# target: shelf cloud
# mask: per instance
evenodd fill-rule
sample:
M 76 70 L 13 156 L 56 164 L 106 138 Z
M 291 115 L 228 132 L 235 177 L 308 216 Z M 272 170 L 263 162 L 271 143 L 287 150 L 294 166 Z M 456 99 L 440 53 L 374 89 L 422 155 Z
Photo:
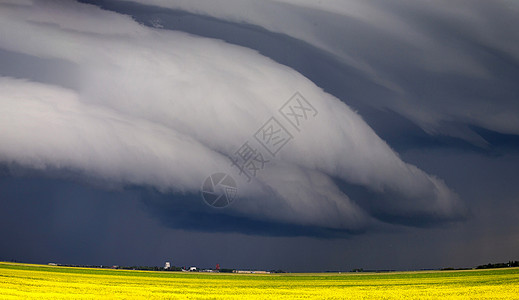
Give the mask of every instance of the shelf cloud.
M 104 10 L 93 5 L 62 1 L 17 1 L 0 3 L 0 50 L 8 57 L 25 64 L 7 64 L 0 72 L 0 163 L 48 172 L 73 171 L 81 176 L 124 186 L 150 187 L 171 198 L 199 194 L 202 183 L 211 173 L 224 172 L 236 178 L 240 200 L 218 212 L 225 216 L 268 222 L 343 230 L 362 230 L 381 221 L 393 223 L 413 224 L 421 218 L 435 222 L 458 219 L 466 213 L 461 200 L 442 180 L 406 162 L 353 110 L 341 100 L 323 90 L 301 74 L 262 55 L 256 51 L 217 40 L 175 31 L 146 27 L 128 16 Z M 348 44 L 337 36 L 356 34 L 361 25 L 372 28 L 363 39 L 373 38 L 382 28 L 392 35 L 403 25 L 394 18 L 395 12 L 386 12 L 377 6 L 351 1 L 346 10 L 337 10 L 332 1 L 324 1 L 325 6 L 317 6 L 313 1 L 235 2 L 174 1 L 174 7 L 240 22 L 248 22 L 301 39 L 320 47 L 366 73 L 377 83 L 405 95 L 405 85 L 380 68 L 390 62 L 391 54 L 375 64 L 370 63 L 381 49 L 368 54 L 361 40 Z M 452 107 L 448 117 L 439 113 L 440 107 L 431 102 L 413 102 L 409 105 L 398 102 L 383 103 L 373 98 L 373 106 L 386 106 L 409 117 L 428 130 L 437 130 L 444 120 L 454 119 L 507 133 L 517 133 L 517 111 L 498 106 L 492 116 L 480 116 L 478 110 L 463 117 L 466 106 Z M 250 182 L 231 163 L 230 157 L 247 141 L 261 149 L 254 136 L 270 118 L 275 118 L 291 135 L 292 139 L 275 155 L 264 154 L 269 161 Z M 445 60 L 443 54 L 448 44 L 431 49 L 431 60 L 418 56 L 412 58 L 424 68 L 433 69 L 445 64 L 462 73 L 484 78 L 490 75 L 485 67 L 474 62 L 470 55 L 460 54 Z M 316 112 L 299 128 L 293 128 L 279 110 L 298 92 Z M 423 39 L 423 47 L 436 43 L 422 36 L 423 31 L 406 27 L 406 31 L 395 37 L 404 44 Z M 315 13 L 318 21 L 330 18 L 330 22 L 313 31 L 302 26 L 305 14 Z M 356 15 L 357 10 L 363 15 L 377 14 L 378 23 L 372 24 Z M 500 50 L 515 59 L 513 45 L 502 44 Z M 355 27 L 345 26 L 337 15 L 353 17 Z M 267 13 L 267 8 L 274 5 L 283 9 L 283 16 Z M 341 26 L 346 32 L 336 31 L 327 36 L 321 34 L 334 26 Z M 190 212 L 207 210 L 200 198 Z M 401 3 L 402 7 L 419 10 L 420 6 Z M 176 199 L 169 204 L 173 210 L 178 203 Z M 222 4 L 233 9 L 220 10 Z M 245 9 L 249 4 L 258 9 Z
M 519 42 L 515 30 L 519 25 L 516 15 L 519 11 L 519 5 L 513 1 L 438 1 L 432 2 L 403 0 L 381 1 L 346 0 L 309 0 L 297 1 L 287 0 L 247 1 L 223 0 L 210 1 L 154 0 L 148 1 L 124 0 L 171 9 L 180 10 L 243 24 L 253 24 L 270 31 L 293 37 L 321 50 L 334 57 L 342 64 L 358 71 L 374 83 L 389 92 L 391 96 L 362 98 L 362 102 L 378 109 L 389 109 L 409 119 L 431 135 L 444 135 L 462 139 L 482 148 L 488 144 L 472 127 L 478 127 L 504 134 L 519 134 L 519 107 L 516 96 L 518 90 L 513 79 L 517 74 L 516 66 L 519 60 Z M 492 99 L 492 107 L 488 107 L 488 99 Z

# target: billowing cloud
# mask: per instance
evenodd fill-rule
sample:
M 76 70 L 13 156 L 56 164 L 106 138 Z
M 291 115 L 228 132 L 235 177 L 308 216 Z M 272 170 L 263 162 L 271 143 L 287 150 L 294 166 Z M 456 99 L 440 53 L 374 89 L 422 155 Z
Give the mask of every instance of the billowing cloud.
M 24 3 L 3 3 L 0 12 L 0 48 L 11 56 L 39 62 L 28 72 L 8 68 L 0 71 L 0 162 L 43 170 L 72 170 L 85 176 L 128 185 L 149 186 L 171 195 L 197 194 L 204 179 L 214 172 L 226 172 L 237 178 L 240 200 L 224 210 L 222 214 L 256 220 L 348 230 L 363 228 L 378 219 L 418 218 L 447 219 L 456 218 L 463 212 L 458 197 L 442 181 L 403 161 L 363 120 L 358 114 L 337 98 L 325 92 L 302 75 L 251 50 L 216 40 L 142 26 L 127 16 L 102 10 L 92 5 L 64 2 L 28 1 Z M 277 117 L 294 136 L 250 183 L 231 166 L 229 158 L 247 141 L 254 141 L 254 135 L 270 117 Z M 296 91 L 303 95 L 318 113 L 296 131 L 280 114 L 279 109 Z M 354 199 L 348 195 L 347 185 L 363 188 L 364 192 Z M 48 69 L 36 67 L 54 61 L 52 74 L 42 75 Z M 67 79 L 54 73 L 68 73 Z
M 303 41 L 334 56 L 341 63 L 359 71 L 390 94 L 383 97 L 364 97 L 358 101 L 378 109 L 389 109 L 407 118 L 432 135 L 441 134 L 463 139 L 483 147 L 487 142 L 471 129 L 479 127 L 505 134 L 519 134 L 519 103 L 516 98 L 517 88 L 513 78 L 518 76 L 517 65 L 519 61 L 519 42 L 515 30 L 519 25 L 516 17 L 519 7 L 515 1 L 421 1 L 397 0 L 389 1 L 337 0 L 285 0 L 255 1 L 215 0 L 174 1 L 159 0 L 145 1 L 127 0 L 134 2 L 187 11 L 239 23 L 255 24 L 273 32 L 284 34 Z

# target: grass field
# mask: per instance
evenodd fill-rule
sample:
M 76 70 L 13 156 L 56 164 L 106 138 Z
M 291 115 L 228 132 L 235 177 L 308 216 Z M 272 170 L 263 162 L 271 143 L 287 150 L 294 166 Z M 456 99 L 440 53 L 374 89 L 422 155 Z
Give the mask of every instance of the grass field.
M 384 273 L 340 274 L 269 274 L 265 275 L 253 274 L 219 274 L 134 271 L 61 267 L 0 262 L 0 298 L 97 298 L 101 297 L 114 298 L 192 298 L 203 299 L 226 298 L 282 298 L 298 298 L 331 299 L 348 298 L 363 299 L 442 298 L 519 299 L 519 268 L 459 271 L 406 272 Z

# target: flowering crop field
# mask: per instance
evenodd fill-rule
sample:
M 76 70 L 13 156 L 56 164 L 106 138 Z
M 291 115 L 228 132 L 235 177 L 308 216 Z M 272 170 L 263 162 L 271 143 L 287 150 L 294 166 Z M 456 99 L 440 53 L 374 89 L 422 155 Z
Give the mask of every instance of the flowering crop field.
M 367 299 L 440 298 L 519 299 L 519 268 L 457 271 L 429 271 L 411 272 L 344 274 L 329 273 L 311 274 L 238 274 L 208 273 L 157 272 L 64 267 L 0 262 L 0 298 L 59 298 L 143 298 L 183 298 L 210 299 L 227 298 L 254 298 L 263 299 L 267 298 L 296 299 L 306 298 L 323 299 L 363 298 Z

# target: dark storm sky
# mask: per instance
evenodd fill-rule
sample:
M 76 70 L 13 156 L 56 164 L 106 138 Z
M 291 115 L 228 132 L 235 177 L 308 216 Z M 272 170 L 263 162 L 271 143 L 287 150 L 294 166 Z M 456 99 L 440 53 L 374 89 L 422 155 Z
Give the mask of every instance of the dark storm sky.
M 156 6 L 127 1 L 95 1 L 95 5 L 65 1 L 1 4 L 0 42 L 0 259 L 43 263 L 52 262 L 76 264 L 161 265 L 167 260 L 178 266 L 224 267 L 310 271 L 365 269 L 412 269 L 468 266 L 519 259 L 519 184 L 519 51 L 517 5 L 510 1 L 473 1 L 422 3 L 411 1 L 223 1 L 153 2 Z M 270 116 L 278 116 L 278 108 L 297 90 L 315 106 L 319 113 L 268 165 L 250 184 L 242 180 L 225 158 L 247 141 Z M 199 189 L 205 177 L 218 170 L 238 178 L 239 199 L 227 208 L 215 209 L 202 202 Z

